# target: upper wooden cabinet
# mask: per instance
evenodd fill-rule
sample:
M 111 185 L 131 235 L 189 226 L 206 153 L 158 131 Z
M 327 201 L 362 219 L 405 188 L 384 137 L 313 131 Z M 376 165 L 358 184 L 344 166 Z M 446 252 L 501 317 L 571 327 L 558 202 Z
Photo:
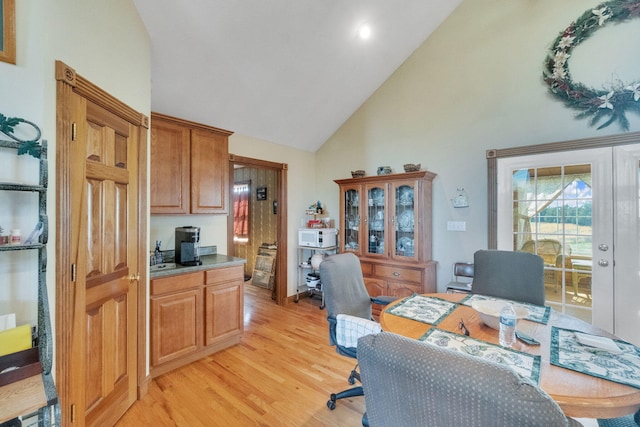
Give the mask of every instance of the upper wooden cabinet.
M 215 214 L 228 212 L 228 138 L 233 132 L 152 112 L 151 117 L 150 191 L 151 214 Z

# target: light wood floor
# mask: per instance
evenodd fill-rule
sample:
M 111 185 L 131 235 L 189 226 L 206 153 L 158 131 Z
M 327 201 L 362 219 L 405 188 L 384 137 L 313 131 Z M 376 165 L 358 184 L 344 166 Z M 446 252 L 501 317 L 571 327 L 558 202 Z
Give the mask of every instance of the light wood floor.
M 280 307 L 271 300 L 269 291 L 247 284 L 245 288 L 245 333 L 240 344 L 154 379 L 147 396 L 135 403 L 116 426 L 327 426 L 361 426 L 361 417 L 364 410 L 364 397 L 340 400 L 333 412 L 325 406 L 330 394 L 350 387 L 346 380 L 350 371 L 355 365 L 355 360 L 338 355 L 328 344 L 326 310 L 319 310 L 319 299 L 302 298 L 299 303 Z

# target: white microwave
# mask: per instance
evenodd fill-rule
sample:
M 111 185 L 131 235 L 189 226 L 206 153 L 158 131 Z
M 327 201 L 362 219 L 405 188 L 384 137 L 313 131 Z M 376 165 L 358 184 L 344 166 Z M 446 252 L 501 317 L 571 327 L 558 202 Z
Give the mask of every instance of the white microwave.
M 337 228 L 299 228 L 298 243 L 299 246 L 307 247 L 324 248 L 336 246 L 337 242 Z

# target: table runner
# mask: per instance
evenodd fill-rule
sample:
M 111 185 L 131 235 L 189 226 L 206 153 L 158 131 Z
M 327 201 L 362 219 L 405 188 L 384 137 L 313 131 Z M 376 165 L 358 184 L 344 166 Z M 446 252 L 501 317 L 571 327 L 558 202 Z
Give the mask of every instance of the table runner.
M 451 302 L 440 298 L 424 296 L 417 294 L 413 294 L 392 307 L 385 309 L 388 313 L 429 324 L 436 325 L 457 307 L 457 303 Z
M 496 363 L 508 366 L 521 376 L 529 379 L 537 384 L 539 383 L 541 359 L 540 355 L 533 355 L 492 344 L 463 335 L 434 328 L 432 328 L 419 339 L 421 341 L 484 359 Z
M 464 305 L 471 306 L 472 301 L 487 300 L 511 302 L 516 306 L 522 307 L 528 310 L 529 315 L 524 319 L 544 324 L 548 323 L 551 311 L 551 307 L 547 306 L 540 306 L 528 303 L 521 302 L 517 302 L 499 298 L 477 294 L 470 294 L 461 301 L 460 303 Z
M 612 339 L 622 352 L 621 354 L 613 354 L 608 351 L 583 345 L 578 342 L 575 335 L 575 330 L 552 327 L 551 338 L 550 364 L 611 381 L 635 387 L 640 389 L 640 348 L 621 340 Z

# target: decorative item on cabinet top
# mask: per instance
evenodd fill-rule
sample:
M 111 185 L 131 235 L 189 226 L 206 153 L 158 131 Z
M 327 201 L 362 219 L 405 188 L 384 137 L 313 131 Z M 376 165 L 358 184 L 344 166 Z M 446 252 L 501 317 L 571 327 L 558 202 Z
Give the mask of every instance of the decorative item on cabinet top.
M 412 172 L 419 171 L 421 166 L 421 164 L 413 164 L 409 163 L 403 165 L 405 172 Z
M 392 173 L 392 170 L 390 166 L 379 166 L 377 170 L 377 175 L 387 175 Z
M 365 171 L 363 170 L 357 170 L 355 171 L 351 171 L 352 178 L 361 178 L 365 176 Z

